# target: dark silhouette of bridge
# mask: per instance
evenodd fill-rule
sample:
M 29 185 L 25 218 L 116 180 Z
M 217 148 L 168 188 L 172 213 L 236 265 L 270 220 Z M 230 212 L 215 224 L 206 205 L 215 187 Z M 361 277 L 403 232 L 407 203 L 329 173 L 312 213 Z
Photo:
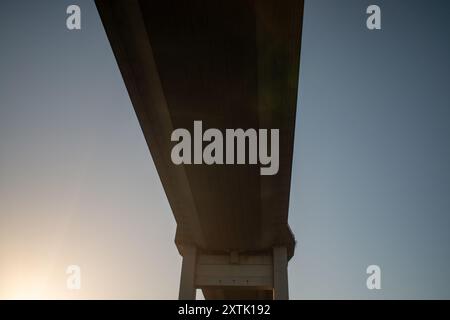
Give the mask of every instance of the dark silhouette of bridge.
M 201 288 L 206 299 L 288 299 L 287 263 L 294 253 L 295 239 L 288 225 L 288 214 L 298 86 L 299 63 L 303 12 L 303 0 L 193 0 L 185 1 L 163 0 L 95 0 L 98 10 L 177 224 L 175 243 L 183 258 L 179 299 L 195 299 L 195 288 Z M 276 175 L 262 176 L 258 165 L 175 165 L 171 160 L 171 133 L 178 128 L 191 128 L 194 120 L 202 120 L 204 128 L 217 128 L 223 131 L 227 128 L 279 129 L 279 170 Z

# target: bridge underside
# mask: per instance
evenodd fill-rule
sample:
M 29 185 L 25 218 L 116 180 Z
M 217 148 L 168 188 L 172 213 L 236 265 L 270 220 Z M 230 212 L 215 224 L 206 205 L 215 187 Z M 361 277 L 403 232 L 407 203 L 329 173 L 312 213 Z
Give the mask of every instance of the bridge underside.
M 298 82 L 300 43 L 304 1 L 290 0 L 281 1 L 233 0 L 222 1 L 200 0 L 184 1 L 164 0 L 97 0 L 96 4 L 153 159 L 177 223 L 175 242 L 184 259 L 183 270 L 192 270 L 193 276 L 187 276 L 189 285 L 184 285 L 189 294 L 180 297 L 191 297 L 191 286 L 202 288 L 206 298 L 273 298 L 276 252 L 285 250 L 286 262 L 294 253 L 295 239 L 288 225 L 288 213 Z M 260 165 L 173 165 L 171 158 L 171 133 L 178 128 L 185 128 L 191 131 L 195 120 L 203 121 L 203 129 L 216 128 L 224 132 L 228 128 L 280 129 L 279 146 L 279 171 L 275 176 L 260 176 Z M 224 256 L 234 257 L 223 266 L 214 270 L 216 278 L 208 286 L 197 277 L 202 271 L 213 272 L 197 263 L 212 255 L 220 260 Z M 272 273 L 272 280 L 258 282 L 253 286 L 246 286 L 248 279 L 234 277 L 250 270 Z M 258 265 L 249 267 L 242 262 L 250 256 L 257 256 L 255 262 L 270 256 L 270 268 Z M 193 252 L 194 262 L 188 263 L 186 257 Z

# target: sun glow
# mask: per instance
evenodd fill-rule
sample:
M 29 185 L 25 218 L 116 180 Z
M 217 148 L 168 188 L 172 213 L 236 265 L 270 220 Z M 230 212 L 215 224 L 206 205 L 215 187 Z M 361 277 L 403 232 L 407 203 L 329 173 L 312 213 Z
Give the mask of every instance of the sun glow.
M 64 298 L 64 290 L 63 286 L 57 286 L 54 277 L 52 279 L 52 268 L 48 265 L 44 265 L 37 263 L 29 263 L 33 261 L 24 262 L 22 258 L 19 264 L 12 259 L 7 263 L 0 264 L 0 299 L 13 300 L 27 300 Z
M 40 277 L 29 277 L 31 276 L 23 277 L 19 275 L 17 276 L 9 276 L 7 281 L 2 286 L 0 297 L 2 299 L 20 300 L 43 299 L 48 299 L 49 295 L 47 291 L 47 282 L 44 278 Z

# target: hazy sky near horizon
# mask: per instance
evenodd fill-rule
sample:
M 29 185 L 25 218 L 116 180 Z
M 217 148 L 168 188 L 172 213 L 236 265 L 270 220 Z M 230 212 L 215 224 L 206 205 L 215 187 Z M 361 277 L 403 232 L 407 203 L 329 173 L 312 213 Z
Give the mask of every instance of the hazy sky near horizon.
M 298 241 L 295 255 L 289 264 L 290 292 L 292 299 L 335 298 L 450 298 L 450 71 L 450 3 L 438 0 L 378 1 L 352 0 L 306 0 L 305 4 L 298 106 L 290 210 L 290 225 Z M 44 1 L 4 0 L 0 7 L 0 298 L 83 298 L 168 299 L 177 297 L 181 259 L 174 244 L 175 222 L 93 1 Z M 377 3 L 382 9 L 382 31 L 368 31 L 365 25 L 366 7 Z M 82 291 L 67 291 L 65 268 L 73 263 L 82 268 Z M 82 31 L 66 30 L 66 7 L 77 3 L 82 9 Z M 372 264 L 380 265 L 382 272 L 382 289 L 370 291 L 366 288 L 366 267 Z

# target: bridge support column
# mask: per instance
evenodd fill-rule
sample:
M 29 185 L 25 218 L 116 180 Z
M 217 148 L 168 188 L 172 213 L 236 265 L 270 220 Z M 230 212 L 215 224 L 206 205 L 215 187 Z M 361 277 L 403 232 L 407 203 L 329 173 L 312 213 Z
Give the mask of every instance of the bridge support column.
M 183 255 L 181 275 L 179 293 L 179 300 L 196 300 L 196 293 L 195 278 L 197 258 L 197 248 L 192 245 L 187 245 L 183 247 Z
M 273 300 L 289 300 L 288 281 L 288 266 L 287 251 L 286 247 L 274 247 L 273 250 Z
M 195 246 L 185 245 L 182 252 L 183 256 L 179 295 L 179 300 L 196 300 L 196 288 L 201 288 L 206 299 L 266 299 L 285 300 L 289 299 L 288 288 L 288 263 L 286 247 L 274 247 L 271 252 L 256 254 L 246 254 L 235 251 L 228 253 L 214 254 L 201 252 Z

